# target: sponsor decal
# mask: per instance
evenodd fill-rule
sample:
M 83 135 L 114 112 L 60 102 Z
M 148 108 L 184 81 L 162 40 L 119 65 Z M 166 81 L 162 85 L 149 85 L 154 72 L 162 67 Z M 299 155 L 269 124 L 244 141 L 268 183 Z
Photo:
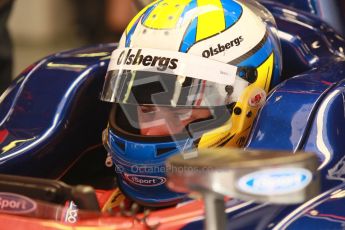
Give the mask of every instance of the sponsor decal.
M 237 185 L 238 189 L 249 194 L 258 195 L 279 195 L 286 194 L 299 191 L 306 187 L 310 183 L 312 179 L 312 173 L 308 170 L 300 168 L 279 168 L 273 169 L 263 170 L 251 173 L 244 176 L 239 179 Z
M 157 70 L 162 71 L 169 69 L 173 70 L 177 68 L 177 65 L 179 60 L 175 58 L 171 58 L 162 56 L 157 56 L 147 55 L 141 54 L 142 50 L 143 49 L 138 49 L 136 53 L 132 53 L 132 49 L 127 49 L 129 50 L 123 50 L 120 54 L 117 60 L 117 64 L 120 65 L 136 65 L 141 66 L 139 65 L 156 67 Z
M 78 209 L 76 204 L 72 201 L 71 201 L 67 203 L 67 208 L 65 212 L 64 221 L 65 223 L 69 223 L 73 224 L 77 222 L 78 220 Z
M 149 176 L 143 175 L 131 174 L 123 173 L 124 177 L 127 182 L 137 185 L 149 187 L 158 186 L 163 184 L 166 182 L 166 178 L 157 176 Z
M 256 90 L 255 90 L 249 99 L 249 102 L 248 102 L 251 107 L 259 107 L 263 106 L 266 100 L 266 92 L 264 90 L 258 89 Z
M 21 195 L 10 193 L 6 193 L 0 192 L 0 212 L 14 214 L 22 214 L 29 213 L 35 210 L 36 210 L 37 206 L 36 202 L 35 202 L 29 198 Z
M 214 56 L 223 52 L 229 49 L 230 49 L 235 46 L 240 46 L 241 42 L 245 41 L 241 35 L 233 40 L 223 45 L 221 44 L 219 44 L 215 47 L 211 47 L 208 49 L 203 51 L 202 54 L 203 57 L 208 58 L 212 56 Z

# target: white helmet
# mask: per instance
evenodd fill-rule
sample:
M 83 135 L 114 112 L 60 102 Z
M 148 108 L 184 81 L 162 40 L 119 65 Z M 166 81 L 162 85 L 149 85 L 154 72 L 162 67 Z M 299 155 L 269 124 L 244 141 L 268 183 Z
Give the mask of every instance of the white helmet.
M 175 193 L 165 187 L 164 160 L 173 154 L 195 148 L 230 146 L 242 147 L 248 135 L 253 121 L 258 110 L 263 104 L 267 93 L 275 85 L 280 82 L 281 64 L 280 44 L 275 31 L 275 23 L 270 13 L 256 2 L 228 0 L 158 0 L 144 8 L 129 24 L 120 41 L 118 48 L 113 52 L 103 90 L 102 100 L 115 103 L 109 119 L 107 147 L 118 170 L 119 183 L 124 193 L 138 202 L 146 205 L 161 206 L 177 202 L 183 195 Z

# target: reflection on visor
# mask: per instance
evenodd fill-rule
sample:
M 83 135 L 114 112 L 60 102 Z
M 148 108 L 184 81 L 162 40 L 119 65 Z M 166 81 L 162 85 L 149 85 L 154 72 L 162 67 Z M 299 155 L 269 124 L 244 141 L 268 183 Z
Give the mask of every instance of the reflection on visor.
M 157 136 L 174 135 L 180 133 L 184 130 L 186 126 L 195 121 L 209 118 L 212 115 L 210 110 L 206 108 L 198 109 L 186 109 L 167 107 L 143 106 L 137 106 L 138 117 L 138 121 L 140 130 L 140 134 L 146 136 Z
M 118 104 L 114 104 L 113 108 L 111 112 L 109 124 L 112 130 L 118 135 L 134 140 L 139 137 L 141 141 L 145 141 L 145 137 L 150 137 L 147 141 L 151 142 L 156 137 L 155 141 L 161 141 L 161 137 L 168 138 L 167 140 L 172 141 L 185 140 L 190 138 L 194 140 L 199 137 L 203 133 L 225 123 L 230 117 L 232 112 L 233 104 L 229 106 L 220 106 L 213 108 L 187 108 L 166 106 L 144 105 Z
M 167 74 L 161 74 L 154 72 L 146 72 L 125 70 L 123 71 L 111 71 L 107 74 L 103 90 L 102 100 L 113 102 L 140 105 L 148 105 L 177 106 L 210 107 L 226 105 L 238 100 L 238 99 L 244 88 L 248 86 L 249 82 L 237 77 L 234 85 L 229 85 L 219 84 L 204 80 Z
M 171 106 L 175 107 L 178 106 L 209 107 L 218 106 L 229 104 L 237 100 L 242 91 L 249 83 L 237 76 L 237 71 L 245 69 L 209 59 L 172 51 L 160 51 L 149 49 L 120 49 L 114 51 L 105 81 L 102 94 L 102 100 L 112 102 L 134 104 L 141 104 Z

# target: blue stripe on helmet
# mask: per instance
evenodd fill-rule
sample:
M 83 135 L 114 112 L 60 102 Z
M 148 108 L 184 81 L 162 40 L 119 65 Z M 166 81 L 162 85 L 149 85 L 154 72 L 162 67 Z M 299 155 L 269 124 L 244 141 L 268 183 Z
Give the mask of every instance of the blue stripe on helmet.
M 226 29 L 228 29 L 229 28 L 239 20 L 242 14 L 243 10 L 241 6 L 237 3 L 231 0 L 221 0 L 224 12 L 226 25 Z
M 126 37 L 126 42 L 125 46 L 128 47 L 129 47 L 131 42 L 131 38 L 138 24 L 141 20 L 144 22 L 150 14 L 152 11 L 161 1 L 158 2 L 150 7 L 144 12 L 142 17 L 139 17 L 139 18 L 134 24 L 128 33 Z
M 237 3 L 233 1 L 229 0 L 221 0 L 222 5 L 224 10 L 225 16 L 226 29 L 230 28 L 230 27 L 238 21 L 242 14 L 243 10 L 241 6 Z M 196 41 L 197 23 L 197 18 L 195 18 L 189 26 L 185 34 L 180 47 L 180 52 L 184 52 L 185 53 L 194 45 Z M 189 4 L 185 9 L 181 16 L 182 19 L 188 11 L 192 9 L 197 7 L 197 2 L 196 0 L 192 0 Z
M 196 40 L 197 22 L 198 21 L 196 17 L 189 26 L 186 32 L 181 44 L 180 49 L 179 51 L 182 52 L 186 53 L 189 49 L 191 47 L 194 45 Z
M 182 41 L 181 44 L 179 51 L 182 52 L 186 53 L 189 49 L 190 47 L 194 45 L 196 40 L 197 22 L 197 17 L 193 19 L 193 20 L 186 31 Z M 197 2 L 196 0 L 192 0 L 185 8 L 182 14 L 181 13 L 181 18 L 183 19 L 186 13 L 192 9 L 197 7 Z
M 273 45 L 271 39 L 268 37 L 265 43 L 257 52 L 253 54 L 248 58 L 239 64 L 238 66 L 248 66 L 257 67 L 261 65 L 268 57 L 272 52 L 273 51 L 272 48 Z
M 145 24 L 145 22 L 149 16 L 152 11 L 157 7 L 160 2 L 163 2 L 161 1 L 163 0 L 159 1 L 155 4 L 148 8 L 145 12 L 142 17 L 142 23 Z
M 192 9 L 196 8 L 197 6 L 197 0 L 191 0 L 188 5 L 184 8 L 184 10 L 181 15 L 180 17 L 183 19 L 185 17 L 186 13 L 190 11 Z
M 128 33 L 126 37 L 126 40 L 125 47 L 129 47 L 131 42 L 131 38 L 140 20 L 140 18 L 139 18 L 132 27 Z

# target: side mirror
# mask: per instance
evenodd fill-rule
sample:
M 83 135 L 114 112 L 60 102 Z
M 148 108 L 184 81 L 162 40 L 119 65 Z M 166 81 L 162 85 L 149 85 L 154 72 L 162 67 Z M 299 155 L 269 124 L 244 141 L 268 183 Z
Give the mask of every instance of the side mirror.
M 296 204 L 301 203 L 319 194 L 319 185 L 318 160 L 315 154 L 303 152 L 265 151 L 259 151 L 221 148 L 223 149 L 205 149 L 195 152 L 176 155 L 168 159 L 167 163 L 168 185 L 170 189 L 179 192 L 198 192 L 202 194 L 205 203 L 206 215 L 206 229 L 225 229 L 226 223 L 224 196 L 227 196 L 244 200 L 253 200 L 257 202 L 268 202 L 276 204 Z M 191 155 L 195 157 L 187 157 Z

